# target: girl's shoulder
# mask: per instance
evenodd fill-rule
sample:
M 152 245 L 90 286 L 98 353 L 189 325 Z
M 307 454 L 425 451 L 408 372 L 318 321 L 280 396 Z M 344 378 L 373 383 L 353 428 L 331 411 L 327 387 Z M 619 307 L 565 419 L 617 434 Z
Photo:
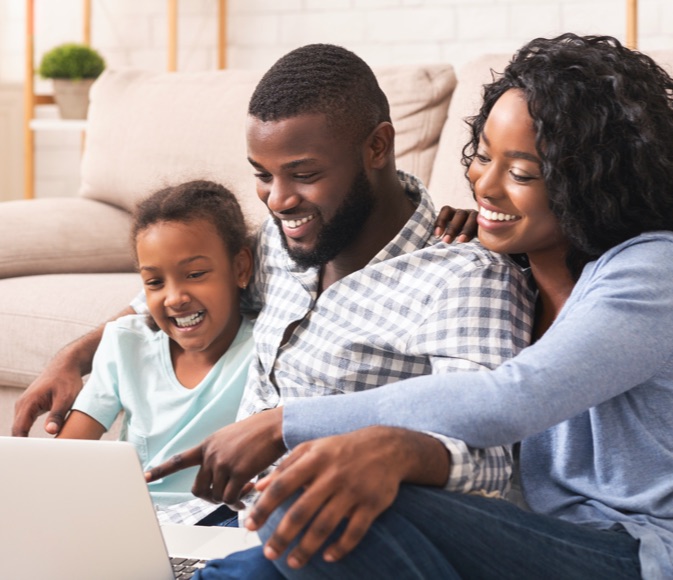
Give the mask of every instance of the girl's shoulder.
M 118 336 L 136 337 L 142 340 L 154 340 L 163 332 L 160 330 L 156 331 L 149 326 L 148 321 L 148 316 L 143 314 L 131 314 L 116 319 L 106 324 L 105 333 L 112 333 Z

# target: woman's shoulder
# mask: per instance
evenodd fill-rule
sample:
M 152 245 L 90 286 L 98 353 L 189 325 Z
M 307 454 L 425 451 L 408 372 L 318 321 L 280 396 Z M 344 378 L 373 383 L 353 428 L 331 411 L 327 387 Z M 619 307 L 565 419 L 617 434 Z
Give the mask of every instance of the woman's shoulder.
M 673 231 L 654 231 L 641 234 L 623 242 L 612 248 L 606 252 L 599 258 L 598 262 L 606 263 L 616 260 L 630 260 L 641 261 L 650 259 L 659 264 L 665 265 L 673 269 L 673 260 L 670 259 L 673 255 Z

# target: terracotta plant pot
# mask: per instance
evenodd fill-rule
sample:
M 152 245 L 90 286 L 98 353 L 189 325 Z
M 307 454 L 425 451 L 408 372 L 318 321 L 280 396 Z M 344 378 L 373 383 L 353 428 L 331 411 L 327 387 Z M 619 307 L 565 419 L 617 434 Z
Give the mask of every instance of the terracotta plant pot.
M 61 118 L 66 119 L 86 119 L 89 101 L 89 90 L 95 79 L 67 80 L 69 79 L 53 79 L 54 93 L 54 98 L 59 110 Z

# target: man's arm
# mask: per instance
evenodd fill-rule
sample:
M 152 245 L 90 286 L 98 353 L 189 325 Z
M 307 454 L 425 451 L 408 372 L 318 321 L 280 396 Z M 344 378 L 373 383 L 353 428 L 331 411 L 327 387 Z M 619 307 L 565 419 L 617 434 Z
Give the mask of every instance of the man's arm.
M 12 436 L 27 436 L 37 417 L 45 412 L 49 413 L 45 421 L 45 431 L 54 435 L 58 434 L 66 416 L 82 387 L 82 377 L 90 372 L 94 354 L 100 342 L 105 323 L 71 343 L 56 354 L 37 378 L 16 402 Z M 131 307 L 127 307 L 113 318 L 135 313 Z
M 338 540 L 325 549 L 324 558 L 328 561 L 338 561 L 357 545 L 376 518 L 394 502 L 401 482 L 432 486 L 442 486 L 448 478 L 452 459 L 440 441 L 422 433 L 395 428 L 375 426 L 342 435 L 312 441 L 299 445 L 280 465 L 274 472 L 257 483 L 256 488 L 262 492 L 245 523 L 249 530 L 258 530 L 278 506 L 299 490 L 303 490 L 301 495 L 286 512 L 264 547 L 264 554 L 271 559 L 279 557 L 298 534 L 308 525 L 298 544 L 288 555 L 288 565 L 292 568 L 302 567 L 323 544 L 344 518 L 348 518 L 348 524 Z

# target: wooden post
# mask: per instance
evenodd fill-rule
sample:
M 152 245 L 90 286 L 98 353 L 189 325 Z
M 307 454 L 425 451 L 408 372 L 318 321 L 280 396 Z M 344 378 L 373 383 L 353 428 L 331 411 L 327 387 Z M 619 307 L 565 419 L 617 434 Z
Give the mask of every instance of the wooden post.
M 177 71 L 177 0 L 168 0 L 168 72 Z
M 227 56 L 226 52 L 227 40 L 227 33 L 226 24 L 227 20 L 226 16 L 227 8 L 227 0 L 219 0 L 218 3 L 218 69 L 224 69 L 227 65 Z
M 87 45 L 91 44 L 91 0 L 83 0 L 83 43 Z
M 626 46 L 631 49 L 637 49 L 638 39 L 637 41 L 638 33 L 638 4 L 637 0 L 627 0 L 626 13 Z
M 26 0 L 26 39 L 25 50 L 26 54 L 25 65 L 24 104 L 24 198 L 29 199 L 34 197 L 34 138 L 33 133 L 30 127 L 30 122 L 34 115 L 34 0 Z

